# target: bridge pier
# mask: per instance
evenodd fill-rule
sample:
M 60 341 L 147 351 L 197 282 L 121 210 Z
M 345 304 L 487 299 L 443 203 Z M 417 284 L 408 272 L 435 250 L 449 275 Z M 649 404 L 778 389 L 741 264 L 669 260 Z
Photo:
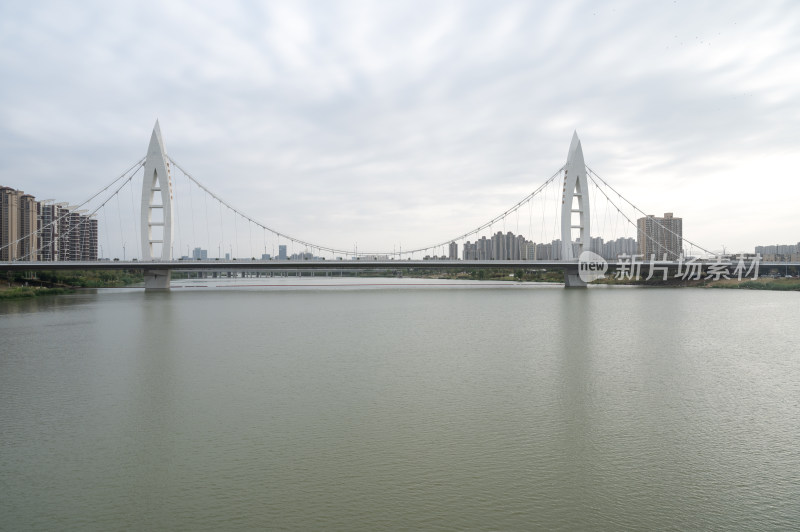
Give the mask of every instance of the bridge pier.
M 579 273 L 578 264 L 573 267 L 564 267 L 564 274 L 565 288 L 587 288 L 587 283 L 580 277 Z
M 145 291 L 170 291 L 171 270 L 167 269 L 163 270 L 144 270 Z

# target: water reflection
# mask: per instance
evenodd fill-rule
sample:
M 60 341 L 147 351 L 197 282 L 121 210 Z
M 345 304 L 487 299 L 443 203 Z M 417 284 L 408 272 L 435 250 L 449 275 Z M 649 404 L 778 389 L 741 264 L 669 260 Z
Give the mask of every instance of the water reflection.
M 441 529 L 659 529 L 728 528 L 789 529 L 800 520 L 796 435 L 800 430 L 800 370 L 795 352 L 800 333 L 792 322 L 797 300 L 780 294 L 687 290 L 510 288 L 466 288 L 202 289 L 156 293 L 108 291 L 12 304 L 24 311 L 5 312 L 0 319 L 0 425 L 3 431 L 0 477 L 8 488 L 0 499 L 0 512 L 8 529 L 201 529 L 260 528 L 373 530 L 378 528 Z M 758 321 L 719 309 L 756 308 Z
M 14 300 L 0 300 L 0 317 L 7 315 L 24 314 L 55 311 L 81 305 L 92 304 L 97 293 L 97 289 L 81 289 L 72 294 L 65 294 L 52 296 L 50 295 L 18 299 Z

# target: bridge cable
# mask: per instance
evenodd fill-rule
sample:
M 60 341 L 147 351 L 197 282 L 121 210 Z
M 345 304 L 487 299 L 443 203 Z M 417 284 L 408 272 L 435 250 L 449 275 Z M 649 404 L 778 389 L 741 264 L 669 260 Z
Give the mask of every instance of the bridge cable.
M 136 239 L 136 249 L 138 249 L 138 253 L 137 257 L 143 257 L 143 252 L 141 242 L 140 224 L 136 223 L 136 212 L 134 200 L 133 186 L 133 182 L 131 180 L 130 185 L 132 217 L 134 229 L 134 235 Z
M 218 253 L 220 259 L 222 255 L 221 247 L 224 242 L 224 233 L 223 218 L 222 207 L 222 203 L 220 200 L 219 204 L 220 222 L 220 229 L 221 233 L 220 238 L 220 242 L 218 246 Z
M 551 177 L 530 194 L 521 200 L 501 214 L 473 230 L 439 244 L 436 245 L 440 246 L 447 245 L 450 241 L 460 240 L 470 236 L 475 235 L 488 227 L 491 231 L 492 224 L 505 218 L 509 214 L 513 212 L 536 196 L 560 174 L 564 168 L 563 165 L 559 170 L 554 173 Z M 416 251 L 425 251 L 434 246 L 429 247 L 419 248 L 404 252 L 405 253 L 412 253 Z
M 617 191 L 602 178 L 587 166 L 586 170 L 596 177 L 613 191 L 624 201 L 645 217 L 652 219 L 654 223 L 664 230 L 676 237 L 680 237 L 682 241 L 684 241 L 695 247 L 697 247 L 709 255 L 714 256 L 719 255 L 713 252 L 678 234 L 657 221 L 656 219 L 651 217 L 628 200 Z
M 116 195 L 117 208 L 118 218 L 120 233 L 120 237 L 123 241 L 123 247 L 125 242 L 124 237 L 123 226 L 121 216 L 121 211 L 119 198 L 119 194 Z M 125 260 L 125 258 L 123 255 L 123 260 Z M 105 232 L 108 233 L 108 231 Z
M 143 158 L 129 168 L 122 174 L 105 187 L 70 211 L 66 209 L 64 214 L 41 227 L 23 236 L 12 242 L 10 242 L 3 246 L 0 246 L 0 250 L 10 247 L 41 232 L 45 229 L 59 222 L 65 218 L 71 213 L 79 209 L 110 188 L 121 179 L 125 177 L 131 170 L 136 169 L 132 175 L 122 185 L 132 178 L 141 166 L 143 166 L 145 158 Z M 44 246 L 40 246 L 34 251 L 29 251 L 23 258 L 27 257 L 30 258 L 34 253 L 38 253 Z
M 554 225 L 553 226 L 553 230 L 551 238 L 554 242 L 558 233 L 558 221 L 559 206 L 558 202 L 559 194 L 559 188 L 556 188 L 555 193 L 553 200 L 554 209 L 553 218 Z M 555 260 L 556 249 L 553 249 L 553 257 L 549 257 L 553 260 Z M 563 198 L 563 191 L 562 196 Z
M 591 212 L 594 217 L 594 221 L 591 225 L 595 227 L 599 227 L 599 220 L 597 214 L 597 210 L 594 208 L 590 208 Z M 592 200 L 591 203 L 592 206 L 596 205 L 597 191 L 596 187 L 594 187 Z M 591 235 L 589 235 L 589 244 L 588 248 L 591 252 L 592 248 Z M 595 251 L 602 251 L 600 248 Z M 599 237 L 602 238 L 602 236 Z
M 107 210 L 104 206 L 103 211 L 103 215 L 104 223 L 105 227 L 109 227 L 109 225 L 107 221 Z M 106 248 L 106 252 L 109 253 L 110 248 L 109 244 L 108 235 L 109 231 L 105 231 Z
M 205 213 L 205 217 L 207 232 L 207 238 L 206 247 L 210 249 L 211 247 L 210 229 L 208 213 L 207 199 L 208 197 L 207 195 L 203 195 L 204 201 Z
M 79 209 L 94 199 L 116 183 L 118 181 L 127 175 L 134 167 L 138 172 L 138 167 L 144 164 L 144 158 L 142 158 L 109 184 L 91 197 L 80 204 L 72 210 L 65 209 L 66 212 L 61 216 L 45 225 L 23 236 L 12 242 L 10 242 L 3 246 L 0 246 L 0 250 L 7 248 L 33 236 L 47 228 L 59 222 L 69 215 L 70 213 Z M 25 255 L 25 257 L 30 257 L 32 253 L 30 252 Z M 35 252 L 40 251 L 43 246 L 40 246 Z M 134 176 L 132 175 L 128 180 Z
M 178 238 L 173 240 L 172 245 L 174 250 L 174 242 L 180 242 L 179 247 L 179 255 L 184 242 L 183 238 L 181 218 L 182 210 L 180 203 L 178 200 L 178 182 L 177 178 L 171 191 L 170 191 L 173 196 L 173 227 L 175 227 L 175 222 L 177 222 L 177 226 Z M 166 239 L 166 220 L 163 220 L 164 224 L 164 235 L 161 240 Z M 170 251 L 170 256 L 174 258 L 174 255 Z
M 608 201 L 612 203 L 617 209 L 620 215 L 628 221 L 629 225 L 625 225 L 626 234 L 627 236 L 627 230 L 629 226 L 637 227 L 637 234 L 638 232 L 638 226 L 632 222 L 632 220 L 622 211 L 619 208 L 597 184 L 590 175 L 590 179 L 598 186 L 598 188 Z M 651 236 L 647 235 L 645 231 L 645 236 L 657 246 L 661 248 L 664 252 L 669 252 L 670 250 L 666 248 L 667 247 L 657 241 Z M 660 227 L 666 230 L 667 228 L 657 222 L 656 222 Z M 680 236 L 675 233 L 669 230 L 674 236 Z M 647 256 L 642 258 L 647 259 Z M 652 217 L 646 216 L 650 219 Z
M 79 229 L 78 238 L 81 248 L 81 255 L 85 250 L 85 228 L 88 224 L 88 220 L 94 216 L 102 208 L 135 176 L 139 169 L 144 167 L 143 159 L 141 163 L 134 173 L 129 176 L 110 196 L 85 217 L 85 219 L 77 224 L 72 225 L 66 233 L 60 234 L 62 238 L 66 239 L 74 230 Z M 72 210 L 69 210 L 63 215 L 56 220 L 46 225 L 47 227 L 77 211 L 77 209 L 84 205 L 99 195 L 102 191 Z M 25 256 L 30 256 L 35 253 L 39 253 L 43 246 L 42 246 Z M 111 185 L 103 188 L 103 191 L 107 190 Z M 121 178 L 117 178 L 112 184 L 117 182 Z M 44 227 L 36 231 L 37 232 L 41 231 Z M 85 226 L 82 231 L 81 226 Z
M 545 190 L 541 201 L 542 203 L 542 221 L 540 235 L 540 242 L 544 244 L 545 236 L 546 215 L 547 195 L 549 188 Z
M 235 213 L 279 237 L 283 237 L 291 242 L 293 252 L 295 243 L 308 247 L 313 247 L 333 253 L 338 253 L 347 256 L 351 255 L 358 256 L 384 254 L 389 253 L 359 252 L 352 252 L 327 246 L 316 245 L 306 241 L 291 236 L 271 228 L 251 218 L 228 203 L 214 193 L 190 174 L 175 160 L 168 156 L 169 161 L 199 187 L 223 205 Z M 415 253 L 433 249 L 438 246 L 444 246 L 455 240 L 460 240 L 477 233 L 499 221 L 537 195 L 561 173 L 564 168 L 563 166 L 533 192 L 499 215 L 475 229 L 441 243 L 405 251 L 401 254 L 411 255 Z
M 197 246 L 196 242 L 195 225 L 194 213 L 193 200 L 192 187 L 190 182 L 189 184 L 190 208 L 191 213 L 192 233 L 193 245 Z M 187 252 L 188 254 L 188 249 Z

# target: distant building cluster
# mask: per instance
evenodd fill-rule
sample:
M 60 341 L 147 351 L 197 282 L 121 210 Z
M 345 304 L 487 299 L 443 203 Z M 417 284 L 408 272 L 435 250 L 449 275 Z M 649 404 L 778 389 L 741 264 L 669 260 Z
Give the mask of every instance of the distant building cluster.
M 208 250 L 204 249 L 198 247 L 193 249 L 192 256 L 193 260 L 207 260 L 208 258 Z
M 463 244 L 462 255 L 462 260 L 562 260 L 562 248 L 560 239 L 553 240 L 549 243 L 538 243 L 527 240 L 523 235 L 515 235 L 511 231 L 505 234 L 498 232 L 490 238 L 483 237 L 475 242 L 468 241 Z M 621 238 L 607 242 L 600 237 L 591 238 L 589 249 L 606 259 L 615 259 L 622 255 L 632 255 L 638 252 L 638 242 L 632 238 Z M 457 260 L 457 248 L 455 243 L 450 243 L 449 259 Z M 573 249 L 575 256 L 579 255 L 579 242 L 573 242 Z
M 629 237 L 624 237 L 606 242 L 602 237 L 594 237 L 590 239 L 590 251 L 593 251 L 607 260 L 615 260 L 622 256 L 632 256 L 638 252 L 638 243 L 636 239 Z
M 6 186 L 0 186 L 0 261 L 93 261 L 98 259 L 98 225 L 97 220 L 85 215 L 83 211 L 77 210 L 66 203 L 55 203 L 51 200 L 37 201 L 33 196 Z
M 297 261 L 312 260 L 318 259 L 310 252 L 302 252 L 300 253 L 293 253 L 289 258 L 289 260 Z
M 601 237 L 591 238 L 587 249 L 608 260 L 615 260 L 622 256 L 639 255 L 648 261 L 652 254 L 658 259 L 677 260 L 682 254 L 683 243 L 682 230 L 682 218 L 677 218 L 671 213 L 665 213 L 664 217 L 647 216 L 637 220 L 637 238 L 624 237 L 606 241 Z M 498 232 L 489 238 L 484 237 L 474 242 L 467 241 L 463 245 L 462 260 L 548 260 L 553 261 L 562 259 L 562 244 L 560 238 L 547 243 L 538 243 L 527 240 L 524 236 L 510 232 L 504 233 Z M 445 259 L 456 260 L 458 256 L 456 242 L 450 242 L 448 257 L 425 257 L 433 259 Z M 580 253 L 579 242 L 573 242 L 573 256 L 578 257 Z
M 755 253 L 761 255 L 763 261 L 800 261 L 800 241 L 795 245 L 779 245 L 757 246 L 755 248 Z
M 516 235 L 512 232 L 503 233 L 499 232 L 487 239 L 485 236 L 473 243 L 466 241 L 463 245 L 462 256 L 463 260 L 532 260 L 532 257 L 529 258 L 529 244 L 534 244 L 528 241 L 521 235 Z M 449 255 L 452 260 L 457 259 L 457 251 L 456 244 L 452 242 L 449 248 Z
M 590 239 L 588 250 L 593 252 L 608 260 L 614 260 L 623 255 L 631 256 L 637 252 L 638 246 L 636 239 L 625 237 L 620 238 L 606 242 L 602 237 L 594 237 Z M 550 243 L 534 244 L 533 260 L 562 260 L 562 248 L 560 239 L 556 239 Z M 573 242 L 573 255 L 577 258 L 580 254 L 579 242 Z

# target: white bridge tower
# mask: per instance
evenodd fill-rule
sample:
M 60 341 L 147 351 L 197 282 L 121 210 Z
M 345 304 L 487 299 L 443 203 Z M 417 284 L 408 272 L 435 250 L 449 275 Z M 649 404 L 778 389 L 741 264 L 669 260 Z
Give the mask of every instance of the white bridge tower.
M 173 196 L 170 169 L 158 121 L 157 119 L 152 133 L 144 165 L 144 173 L 142 185 L 141 220 L 141 247 L 144 261 L 168 261 L 172 260 L 173 230 L 172 203 Z M 171 277 L 171 270 L 167 269 L 160 270 L 152 269 L 144 272 L 146 290 L 168 290 Z M 154 248 L 160 252 L 154 254 Z
M 565 261 L 577 261 L 583 251 L 590 251 L 590 210 L 586 168 L 581 143 L 575 131 L 568 152 L 564 175 L 561 214 L 561 240 L 562 248 L 561 259 Z M 565 268 L 565 283 L 567 287 L 587 285 L 579 277 L 577 268 L 573 269 Z M 573 249 L 573 229 L 578 229 L 577 241 L 578 239 L 577 254 Z
M 141 218 L 141 235 L 143 260 L 148 261 L 158 259 L 167 261 L 172 259 L 173 218 L 172 213 L 172 184 L 169 164 L 158 121 L 156 121 L 152 134 L 145 161 L 142 189 Z M 160 245 L 158 256 L 154 256 L 154 244 Z

